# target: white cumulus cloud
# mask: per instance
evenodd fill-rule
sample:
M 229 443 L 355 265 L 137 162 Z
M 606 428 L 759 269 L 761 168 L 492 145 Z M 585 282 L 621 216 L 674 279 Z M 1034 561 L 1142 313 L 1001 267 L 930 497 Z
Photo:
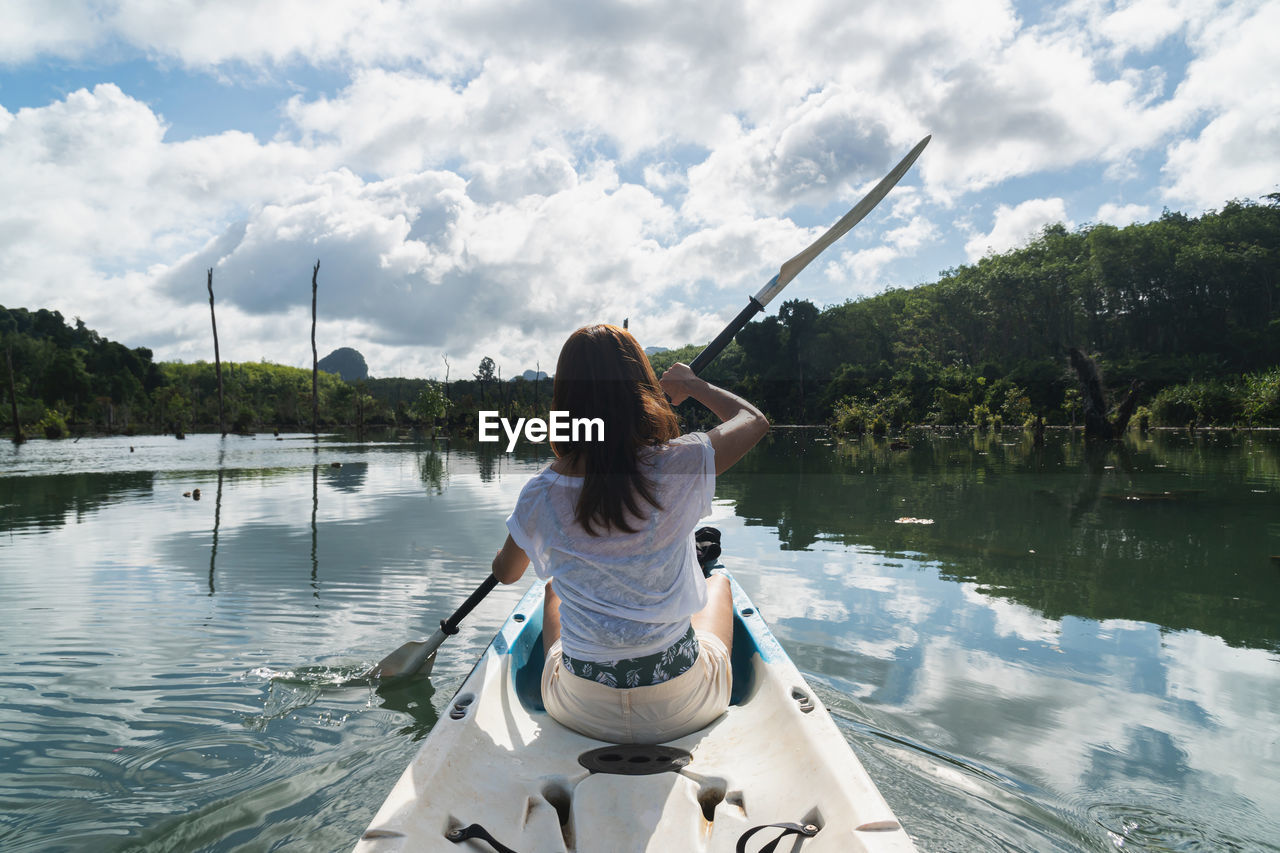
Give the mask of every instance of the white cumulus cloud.
M 1138 222 L 1144 222 L 1150 220 L 1153 216 L 1152 210 L 1149 206 L 1137 204 L 1126 204 L 1104 203 L 1099 209 L 1095 217 L 1096 221 L 1122 227 Z
M 1074 228 L 1074 223 L 1067 218 L 1064 200 L 1060 198 L 1030 199 L 1015 206 L 999 205 L 995 213 L 994 223 L 990 232 L 974 234 L 964 245 L 968 259 L 972 262 L 990 254 L 999 253 L 1023 246 L 1039 235 L 1045 226 L 1060 223 L 1069 228 Z
M 184 359 L 204 349 L 204 271 L 212 266 L 235 350 L 289 361 L 306 356 L 290 336 L 307 297 L 311 264 L 319 257 L 326 329 L 373 354 L 374 373 L 452 358 L 549 361 L 574 323 L 629 317 L 663 346 L 709 338 L 785 260 L 811 242 L 927 132 L 934 141 L 887 202 L 793 286 L 796 298 L 874 293 L 889 284 L 915 283 L 956 261 L 938 254 L 963 244 L 968 260 L 1021 244 L 1077 207 L 1107 222 L 1136 221 L 1165 203 L 1209 207 L 1274 191 L 1280 156 L 1280 69 L 1267 36 L 1280 28 L 1278 4 L 1240 0 L 1087 0 L 1044 11 L 1032 25 L 1009 0 L 870 2 L 594 4 L 497 0 L 448 7 L 416 0 L 299 0 L 159 3 L 155 0 L 71 0 L 58 4 L 0 0 L 0 268 L 7 304 L 57 308 L 114 338 Z M 278 92 L 266 134 L 219 128 L 216 110 L 195 130 L 148 99 L 175 70 L 215 79 L 231 104 L 242 90 Z M 45 87 L 61 94 L 10 101 L 42 63 L 100 79 L 84 88 Z

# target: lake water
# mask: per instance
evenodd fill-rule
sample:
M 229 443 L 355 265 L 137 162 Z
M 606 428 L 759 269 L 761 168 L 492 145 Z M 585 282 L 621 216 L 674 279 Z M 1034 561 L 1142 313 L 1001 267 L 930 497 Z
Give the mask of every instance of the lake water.
M 1095 451 L 1061 434 L 1039 449 L 1020 433 L 911 436 L 911 449 L 893 450 L 882 439 L 840 443 L 815 430 L 778 430 L 718 484 L 714 521 L 724 534 L 724 559 L 824 701 L 917 844 L 925 851 L 1280 851 L 1280 539 L 1280 439 L 1274 434 L 1154 434 Z M 7 851 L 114 850 L 342 850 L 350 848 L 528 581 L 494 592 L 443 648 L 430 680 L 386 692 L 343 682 L 403 642 L 429 633 L 484 577 L 519 489 L 547 460 L 538 447 L 510 454 L 445 443 L 192 435 L 30 443 L 0 448 L 0 847 Z

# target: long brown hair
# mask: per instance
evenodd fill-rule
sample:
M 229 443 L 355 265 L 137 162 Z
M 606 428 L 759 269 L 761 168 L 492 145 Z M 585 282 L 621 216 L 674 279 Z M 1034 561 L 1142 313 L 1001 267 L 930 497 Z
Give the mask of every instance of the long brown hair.
M 604 424 L 603 441 L 551 442 L 554 453 L 572 463 L 582 462 L 584 484 L 575 509 L 575 518 L 589 535 L 598 535 L 592 525 L 634 533 L 625 516 L 642 517 L 640 499 L 659 510 L 651 485 L 640 470 L 639 450 L 680 436 L 679 424 L 644 352 L 630 332 L 612 325 L 600 324 L 577 329 L 563 345 L 555 372 L 552 409 L 568 412 L 570 418 L 600 418 Z

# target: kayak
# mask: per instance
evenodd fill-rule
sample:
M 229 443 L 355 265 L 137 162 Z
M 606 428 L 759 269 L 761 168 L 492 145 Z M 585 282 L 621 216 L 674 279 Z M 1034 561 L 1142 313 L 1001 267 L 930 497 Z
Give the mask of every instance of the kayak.
M 540 702 L 540 680 L 544 659 L 541 637 L 543 585 L 536 582 L 515 607 L 384 802 L 355 848 L 358 853 L 405 851 L 495 851 L 501 853 L 618 853 L 625 851 L 768 853 L 781 850 L 803 853 L 900 853 L 916 849 L 820 700 L 795 667 L 741 587 L 730 577 L 735 609 L 732 698 L 728 712 L 702 730 L 659 746 L 607 744 L 571 731 L 550 718 Z

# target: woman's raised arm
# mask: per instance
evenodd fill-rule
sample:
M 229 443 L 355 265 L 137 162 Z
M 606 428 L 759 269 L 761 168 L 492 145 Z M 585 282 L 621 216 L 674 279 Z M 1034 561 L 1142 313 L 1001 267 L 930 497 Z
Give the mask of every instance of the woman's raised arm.
M 707 432 L 715 452 L 716 475 L 722 474 L 746 454 L 770 430 L 769 422 L 755 406 L 735 394 L 713 385 L 698 377 L 685 363 L 675 363 L 664 373 L 659 382 L 675 406 L 691 397 L 706 406 L 721 420 L 721 424 Z

